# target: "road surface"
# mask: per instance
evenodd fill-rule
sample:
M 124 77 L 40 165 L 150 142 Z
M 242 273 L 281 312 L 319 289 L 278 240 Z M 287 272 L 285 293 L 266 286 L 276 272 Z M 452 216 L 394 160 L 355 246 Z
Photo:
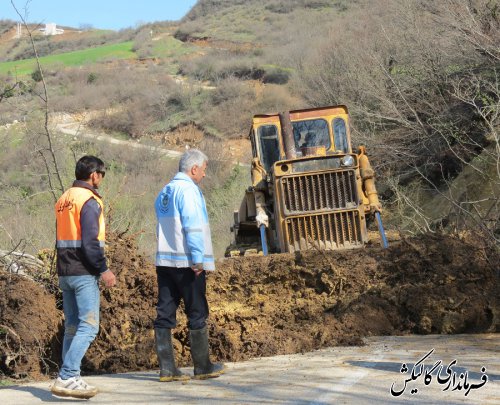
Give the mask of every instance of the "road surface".
M 285 355 L 227 364 L 226 374 L 214 380 L 159 383 L 157 370 L 85 377 L 88 382 L 99 387 L 100 393 L 89 401 L 93 404 L 277 404 L 405 404 L 409 403 L 428 404 L 500 404 L 500 334 L 483 334 L 479 335 L 437 335 L 394 337 L 372 337 L 366 339 L 366 347 L 337 347 L 303 354 Z M 74 401 L 52 397 L 49 390 L 50 382 L 40 382 L 0 388 L 0 404 L 12 404 L 69 403 Z M 182 371 L 193 372 L 189 367 Z

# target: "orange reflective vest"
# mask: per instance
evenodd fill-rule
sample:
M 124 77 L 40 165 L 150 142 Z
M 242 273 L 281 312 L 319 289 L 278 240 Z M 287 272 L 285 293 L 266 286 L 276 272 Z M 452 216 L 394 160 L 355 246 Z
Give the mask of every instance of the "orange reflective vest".
M 57 248 L 81 248 L 82 244 L 81 233 L 80 214 L 83 206 L 90 198 L 94 198 L 101 207 L 101 213 L 99 219 L 99 228 L 98 239 L 102 248 L 105 244 L 105 228 L 103 202 L 97 195 L 87 188 L 77 187 L 70 187 L 60 198 L 55 205 L 55 209 L 57 224 L 56 236 L 57 242 L 56 244 Z

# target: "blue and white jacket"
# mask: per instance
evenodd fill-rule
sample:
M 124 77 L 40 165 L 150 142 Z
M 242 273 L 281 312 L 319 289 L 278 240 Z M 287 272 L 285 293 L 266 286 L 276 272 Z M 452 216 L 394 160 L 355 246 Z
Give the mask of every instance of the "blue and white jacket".
M 196 263 L 203 263 L 204 270 L 215 270 L 215 265 L 208 216 L 204 198 L 200 189 L 189 176 L 179 171 L 175 176 L 172 181 L 165 186 L 159 194 L 155 202 L 155 207 L 157 219 L 157 243 L 156 266 L 187 268 Z

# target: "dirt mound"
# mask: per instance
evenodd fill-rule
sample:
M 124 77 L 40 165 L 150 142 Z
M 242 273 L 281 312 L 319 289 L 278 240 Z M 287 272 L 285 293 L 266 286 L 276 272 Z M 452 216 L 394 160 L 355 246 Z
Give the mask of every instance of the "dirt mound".
M 208 149 L 215 144 L 218 151 L 223 150 L 225 157 L 233 161 L 244 162 L 250 162 L 252 157 L 250 152 L 251 148 L 250 140 L 246 138 L 226 139 L 222 140 L 216 139 L 212 136 L 207 134 L 202 128 L 193 123 L 187 123 L 179 126 L 166 133 L 158 133 L 150 136 L 152 139 L 162 144 L 167 149 L 183 151 L 191 147 Z M 210 146 L 204 144 L 208 142 Z
M 58 364 L 60 357 L 60 347 L 58 335 L 63 319 L 61 311 L 57 310 L 55 298 L 42 287 L 26 277 L 0 271 L 0 319 L 0 375 L 8 376 L 14 378 L 39 378 L 46 374 Z
M 142 369 L 149 369 L 157 366 L 154 348 L 154 342 L 153 321 L 156 316 L 156 301 L 157 287 L 155 267 L 153 263 L 137 253 L 137 248 L 133 238 L 112 238 L 107 252 L 109 268 L 117 275 L 117 287 L 109 290 L 103 290 L 101 297 L 101 326 L 97 340 L 90 348 L 81 367 L 88 372 L 119 372 Z
M 498 275 L 492 265 L 491 252 L 476 248 L 461 240 L 439 235 L 427 235 L 395 242 L 386 250 L 375 247 L 343 252 L 308 252 L 260 257 L 227 259 L 218 263 L 216 272 L 208 276 L 208 297 L 211 311 L 209 324 L 213 359 L 235 361 L 254 357 L 303 352 L 334 345 L 362 344 L 361 337 L 370 335 L 495 332 L 500 330 L 498 291 Z M 86 373 L 118 372 L 157 368 L 152 324 L 155 317 L 156 291 L 156 277 L 153 262 L 138 254 L 133 237 L 110 239 L 108 255 L 111 268 L 118 276 L 118 287 L 102 292 L 101 331 L 88 352 L 83 365 Z M 41 346 L 52 348 L 44 354 L 55 364 L 60 349 L 57 337 L 60 316 L 51 297 L 43 295 L 42 287 L 32 282 L 12 284 L 0 303 L 1 323 L 17 331 L 20 323 L 14 323 L 17 312 L 23 324 L 40 324 L 39 330 L 32 332 Z M 174 344 L 180 365 L 190 364 L 188 335 L 185 316 L 179 311 L 178 326 L 174 331 Z M 39 350 L 31 354 L 31 366 L 24 366 L 22 374 L 15 366 L 1 372 L 10 376 L 30 374 L 34 378 L 47 369 L 40 366 Z M 12 296 L 33 297 L 12 306 Z M 4 343 L 0 343 L 1 352 L 6 351 Z
M 169 132 L 162 134 L 156 134 L 152 136 L 153 139 L 158 140 L 169 149 L 176 149 L 185 150 L 186 147 L 199 147 L 205 136 L 205 134 L 201 128 L 195 124 L 190 123 L 188 124 L 181 125 Z
M 328 346 L 360 343 L 363 336 L 420 333 L 456 333 L 497 331 L 500 327 L 498 292 L 498 279 L 483 254 L 465 243 L 451 238 L 429 235 L 419 238 L 401 241 L 384 250 L 378 248 L 341 252 L 305 252 L 294 255 L 279 255 L 249 259 L 232 259 L 212 278 L 210 285 L 214 334 L 220 337 L 216 347 L 220 357 L 235 360 L 258 356 L 301 352 Z

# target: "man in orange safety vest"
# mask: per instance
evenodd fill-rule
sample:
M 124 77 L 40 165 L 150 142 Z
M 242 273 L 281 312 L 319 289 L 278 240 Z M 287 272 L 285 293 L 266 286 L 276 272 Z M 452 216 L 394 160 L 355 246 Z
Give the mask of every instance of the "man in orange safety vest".
M 105 225 L 102 199 L 97 190 L 105 175 L 105 166 L 102 160 L 94 156 L 84 156 L 76 163 L 75 174 L 76 179 L 71 187 L 60 197 L 55 206 L 57 229 L 57 270 L 59 278 L 59 285 L 63 293 L 63 309 L 65 317 L 65 328 L 62 352 L 62 365 L 57 378 L 50 390 L 54 396 L 87 399 L 97 394 L 97 388 L 86 383 L 80 376 L 81 361 L 91 343 L 95 338 L 99 329 L 99 304 L 100 294 L 99 283 L 100 278 L 108 289 L 116 284 L 115 275 L 108 269 L 104 252 L 105 236 Z

